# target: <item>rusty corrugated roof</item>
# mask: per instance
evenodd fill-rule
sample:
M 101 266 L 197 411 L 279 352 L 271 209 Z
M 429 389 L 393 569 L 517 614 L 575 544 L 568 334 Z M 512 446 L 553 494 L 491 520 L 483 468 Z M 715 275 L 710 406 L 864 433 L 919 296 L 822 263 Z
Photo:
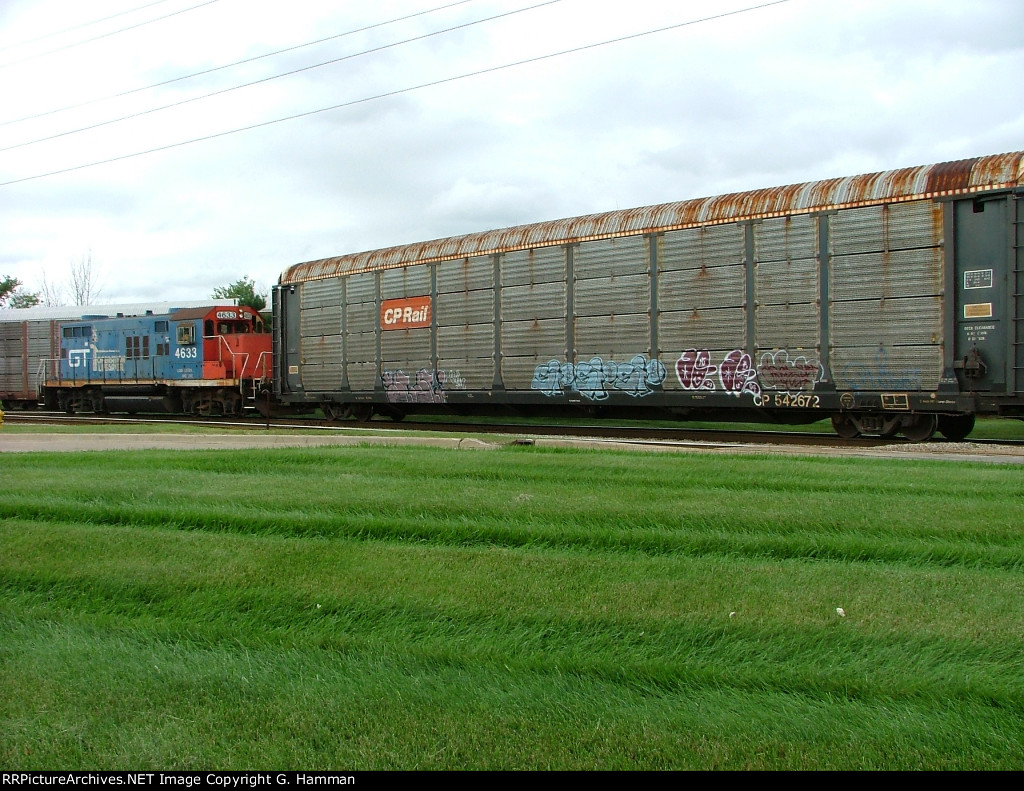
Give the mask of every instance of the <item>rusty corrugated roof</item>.
M 878 204 L 974 193 L 986 190 L 1016 187 L 1024 184 L 1024 151 L 929 165 L 738 193 L 531 224 L 305 262 L 290 267 L 279 277 L 282 284 L 302 282 L 370 270 L 376 270 L 612 237 L 674 230 L 691 227 Z

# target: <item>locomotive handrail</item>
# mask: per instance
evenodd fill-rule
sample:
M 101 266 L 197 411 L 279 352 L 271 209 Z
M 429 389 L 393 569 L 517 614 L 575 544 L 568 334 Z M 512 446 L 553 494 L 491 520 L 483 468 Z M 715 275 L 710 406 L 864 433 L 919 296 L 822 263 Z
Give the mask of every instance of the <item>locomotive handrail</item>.
M 236 358 L 240 356 L 247 358 L 248 353 L 237 353 L 232 350 L 224 335 L 216 335 L 218 342 L 218 353 L 217 362 L 222 363 L 225 361 L 221 349 L 222 346 L 227 352 L 230 355 L 233 369 L 236 367 Z M 247 360 L 243 358 L 243 372 L 245 363 Z M 241 379 L 241 376 L 236 377 Z
M 224 335 L 217 335 L 218 342 L 218 355 L 217 362 L 223 363 L 224 359 L 221 347 L 231 356 L 231 360 L 234 376 L 238 381 L 238 385 L 240 394 L 244 395 L 244 375 L 250 354 L 249 352 L 236 352 L 232 350 Z M 238 358 L 241 358 L 241 366 L 238 365 Z
M 40 358 L 37 368 L 35 382 L 37 395 L 41 396 L 45 385 L 51 378 L 55 378 L 59 383 L 63 382 L 60 373 L 60 362 L 62 358 Z M 53 363 L 53 370 L 57 373 L 47 376 L 47 368 Z
M 272 358 L 272 352 L 264 351 L 260 353 L 254 368 L 261 370 L 261 375 L 259 378 L 260 385 L 273 373 L 268 371 L 268 367 Z
M 102 382 L 108 381 L 107 373 L 116 372 L 118 383 L 123 383 L 125 375 L 124 357 L 120 350 L 102 350 L 94 349 L 92 365 L 85 365 L 86 371 L 85 381 L 91 383 L 93 380 L 91 375 L 94 371 L 99 375 L 97 381 Z M 112 359 L 121 363 L 113 366 L 108 365 L 106 361 Z M 135 380 L 138 381 L 138 365 L 136 365 Z M 73 377 L 71 381 L 78 381 L 77 377 Z M 99 364 L 99 360 L 104 361 Z
M 62 364 L 65 360 L 64 356 L 53 358 L 40 358 L 35 377 L 36 390 L 40 392 L 47 381 L 56 381 L 60 386 L 67 381 L 73 384 L 79 382 L 90 383 L 94 381 L 91 375 L 94 372 L 101 374 L 117 371 L 117 382 L 124 382 L 124 364 L 113 366 L 107 365 L 105 361 L 113 359 L 118 360 L 122 359 L 122 353 L 118 350 L 91 350 L 93 354 L 93 360 L 104 360 L 103 364 L 94 363 L 80 366 L 86 370 L 82 376 L 77 375 L 77 368 L 71 368 L 71 375 L 65 379 L 62 369 Z M 108 380 L 101 375 L 96 381 L 101 382 Z M 134 379 L 138 380 L 138 370 Z
M 244 380 L 243 375 L 245 372 L 245 368 L 248 362 L 249 354 L 250 353 L 246 352 L 239 355 L 243 357 L 240 371 L 235 371 L 238 381 L 239 393 L 244 396 Z
M 268 373 L 268 366 L 272 357 L 272 352 L 264 351 L 260 353 L 254 366 L 254 380 L 259 387 L 262 387 L 272 373 Z M 257 386 L 252 389 L 252 400 L 256 400 Z M 258 378 L 255 375 L 258 370 L 260 374 Z

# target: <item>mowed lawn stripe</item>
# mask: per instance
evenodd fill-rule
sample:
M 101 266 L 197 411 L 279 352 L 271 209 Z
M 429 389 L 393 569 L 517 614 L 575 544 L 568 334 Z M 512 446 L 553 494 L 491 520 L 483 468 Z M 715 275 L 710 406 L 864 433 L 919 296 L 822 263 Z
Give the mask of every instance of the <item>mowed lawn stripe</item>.
M 892 768 L 1016 768 L 1024 761 L 1022 541 L 1019 468 L 931 463 L 797 460 L 525 451 L 475 453 L 353 448 L 323 452 L 30 455 L 4 462 L 0 531 L 0 764 L 22 768 Z M 991 532 L 967 515 L 991 518 Z
M 979 565 L 1020 568 L 1019 529 L 1024 513 L 1018 467 L 927 462 L 660 455 L 543 452 L 455 453 L 425 449 L 363 448 L 245 454 L 134 454 L 130 463 L 120 454 L 86 454 L 87 466 L 44 455 L 13 459 L 4 475 L 9 488 L 0 495 L 0 516 L 56 521 L 162 526 L 266 535 L 349 537 L 455 544 L 534 545 L 674 553 Z M 36 484 L 45 475 L 50 479 L 42 492 Z

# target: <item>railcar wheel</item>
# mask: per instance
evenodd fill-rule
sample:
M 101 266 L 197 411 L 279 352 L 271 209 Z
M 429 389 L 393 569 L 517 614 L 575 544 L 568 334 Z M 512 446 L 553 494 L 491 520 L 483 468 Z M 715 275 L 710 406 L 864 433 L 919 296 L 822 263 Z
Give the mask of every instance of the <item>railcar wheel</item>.
M 360 422 L 367 422 L 373 417 L 373 408 L 372 404 L 353 404 L 345 406 L 345 411 L 346 415 Z
M 962 441 L 971 433 L 975 425 L 975 414 L 967 414 L 965 415 L 941 415 L 938 419 L 938 429 L 942 435 L 951 441 L 957 442 Z
M 900 426 L 898 421 L 893 421 L 892 425 L 885 428 L 879 433 L 879 437 L 886 439 L 894 438 L 899 432 Z
M 912 418 L 910 422 L 904 425 L 902 429 L 902 433 L 905 438 L 912 442 L 925 442 L 933 436 L 938 427 L 938 419 L 936 415 L 932 414 L 922 414 Z
M 340 405 L 329 402 L 325 402 L 320 406 L 327 420 L 334 422 L 338 422 L 342 420 L 346 417 L 346 410 Z
M 859 437 L 861 432 L 855 423 L 849 416 L 841 414 L 834 414 L 831 418 L 834 431 L 840 437 L 846 439 L 851 439 Z

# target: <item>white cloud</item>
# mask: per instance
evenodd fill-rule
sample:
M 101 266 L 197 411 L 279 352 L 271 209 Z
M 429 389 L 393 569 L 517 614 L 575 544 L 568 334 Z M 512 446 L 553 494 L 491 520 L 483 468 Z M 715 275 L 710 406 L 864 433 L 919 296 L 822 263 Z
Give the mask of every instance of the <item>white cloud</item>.
M 567 216 L 1020 149 L 1024 134 L 1021 30 L 1024 6 L 1017 1 L 792 0 L 776 6 L 419 90 L 72 173 L 0 187 L 0 271 L 32 284 L 43 267 L 52 280 L 90 249 L 104 275 L 106 299 L 201 298 L 245 274 L 268 286 L 290 264 L 330 255 Z M 564 0 L 546 7 L 52 141 L 0 153 L 0 182 L 168 145 L 595 42 L 744 7 L 742 2 Z M 442 0 L 339 4 L 325 0 L 227 0 L 82 46 L 5 67 L 4 63 L 197 4 L 178 0 L 14 49 L 9 44 L 144 5 L 136 0 L 13 0 L 0 5 L 0 123 L 443 5 Z M 529 5 L 531 0 L 476 0 L 453 8 L 131 96 L 0 128 L 1 148 Z

